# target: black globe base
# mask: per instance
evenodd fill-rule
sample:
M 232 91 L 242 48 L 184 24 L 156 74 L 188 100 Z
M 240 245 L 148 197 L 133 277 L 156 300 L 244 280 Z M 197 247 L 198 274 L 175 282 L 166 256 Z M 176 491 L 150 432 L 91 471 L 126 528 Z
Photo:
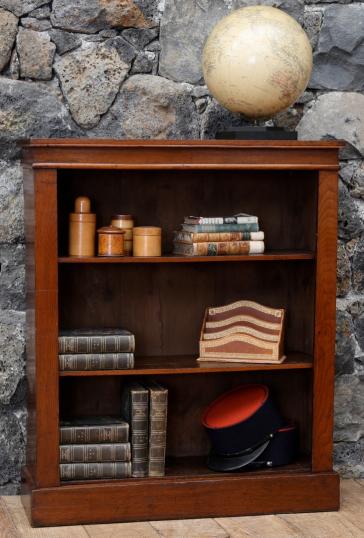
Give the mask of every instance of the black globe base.
M 247 127 L 235 128 L 225 131 L 217 131 L 215 138 L 221 140 L 297 140 L 297 131 L 289 131 L 283 128 L 273 127 L 251 126 L 245 126 Z

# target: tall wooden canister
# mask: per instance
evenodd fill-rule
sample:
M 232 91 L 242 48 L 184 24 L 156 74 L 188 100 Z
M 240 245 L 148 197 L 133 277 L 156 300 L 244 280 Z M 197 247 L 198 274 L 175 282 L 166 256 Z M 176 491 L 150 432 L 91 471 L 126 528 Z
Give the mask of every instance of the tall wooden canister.
M 91 206 L 90 199 L 84 196 L 80 196 L 75 199 L 74 213 L 69 214 L 69 255 L 77 257 L 91 257 L 95 256 L 95 246 L 96 224 L 96 214 L 91 213 Z

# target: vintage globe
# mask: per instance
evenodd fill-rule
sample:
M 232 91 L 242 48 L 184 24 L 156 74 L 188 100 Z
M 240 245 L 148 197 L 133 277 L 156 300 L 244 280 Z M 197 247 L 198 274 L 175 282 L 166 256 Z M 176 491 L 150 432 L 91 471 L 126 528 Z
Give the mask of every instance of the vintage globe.
M 279 9 L 267 6 L 252 6 L 239 9 L 226 16 L 214 27 L 205 44 L 202 61 L 205 81 L 211 93 L 223 106 L 232 111 L 241 113 L 250 118 L 269 118 L 293 104 L 304 91 L 310 78 L 312 69 L 312 49 L 306 34 L 300 25 L 290 16 Z

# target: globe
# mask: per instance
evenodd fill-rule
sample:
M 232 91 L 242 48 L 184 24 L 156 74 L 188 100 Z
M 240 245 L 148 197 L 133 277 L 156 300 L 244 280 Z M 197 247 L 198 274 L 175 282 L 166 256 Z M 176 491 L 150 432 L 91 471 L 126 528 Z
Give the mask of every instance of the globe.
M 234 112 L 238 112 L 249 118 L 269 118 L 292 105 L 304 91 L 310 78 L 312 69 L 312 49 L 306 34 L 300 25 L 289 15 L 277 8 L 266 6 L 251 6 L 236 10 L 219 21 L 208 37 L 203 52 L 202 62 L 205 81 L 212 95 L 225 107 Z

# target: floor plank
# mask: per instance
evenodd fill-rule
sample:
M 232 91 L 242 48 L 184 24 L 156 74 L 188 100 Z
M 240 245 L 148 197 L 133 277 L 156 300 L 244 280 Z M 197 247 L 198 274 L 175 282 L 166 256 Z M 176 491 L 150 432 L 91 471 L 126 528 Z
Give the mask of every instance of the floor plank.
M 216 518 L 216 520 L 226 531 L 230 538 L 256 537 L 263 538 L 270 538 L 274 537 L 281 538 L 297 538 L 303 535 L 286 522 L 273 515 L 268 515 L 266 516 L 251 516 L 228 518 Z
M 229 538 L 229 535 L 217 522 L 212 519 L 192 519 L 190 520 L 154 521 L 150 523 L 160 536 L 164 538 Z
M 333 512 L 331 513 L 319 513 L 315 514 L 311 513 L 307 514 L 291 514 L 276 516 L 288 523 L 301 536 L 305 538 L 342 538 L 357 537 L 364 536 L 360 529 L 339 512 Z
M 0 538 L 18 538 L 20 535 L 17 530 L 11 519 L 4 501 L 3 498 L 0 498 Z
M 149 523 L 126 523 L 122 524 L 89 525 L 83 526 L 90 538 L 158 538 L 160 536 Z
M 82 526 L 55 527 L 37 528 L 32 528 L 29 523 L 28 519 L 21 503 L 20 496 L 7 496 L 2 498 L 13 523 L 18 531 L 18 536 L 22 538 L 24 537 L 29 538 L 88 538 L 88 535 Z

